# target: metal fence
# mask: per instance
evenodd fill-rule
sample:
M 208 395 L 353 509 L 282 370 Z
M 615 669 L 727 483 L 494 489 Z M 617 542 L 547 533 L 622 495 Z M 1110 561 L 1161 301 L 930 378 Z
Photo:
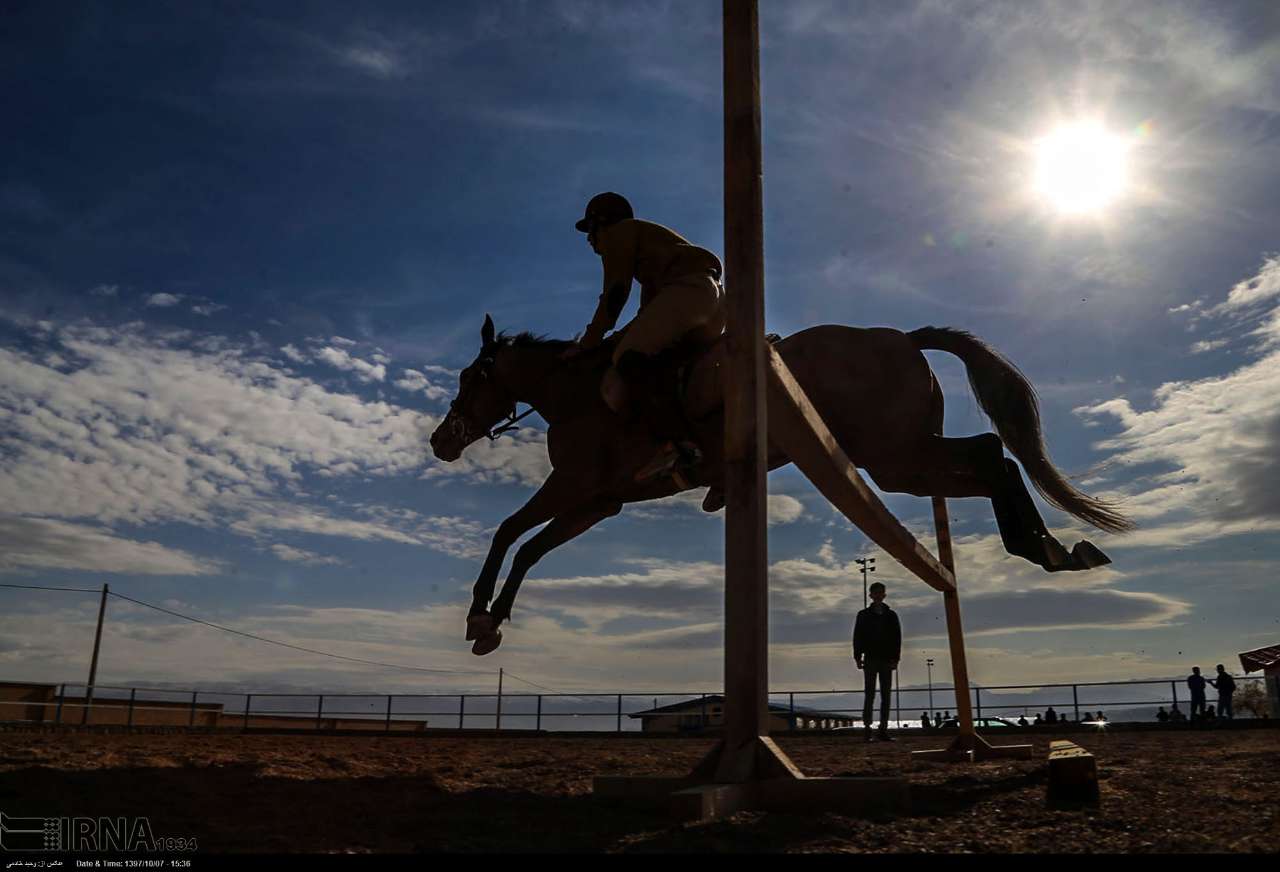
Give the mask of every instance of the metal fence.
M 420 732 L 430 729 L 626 732 L 698 733 L 720 726 L 722 698 L 718 693 L 678 692 L 555 694 L 450 693 L 414 694 L 227 692 L 64 683 L 60 685 L 0 685 L 0 721 L 9 723 L 231 729 L 304 729 L 321 731 Z M 1153 721 L 1156 706 L 1184 705 L 1190 700 L 1182 678 L 1154 680 L 1026 685 L 972 686 L 971 701 L 976 718 L 1026 715 L 1052 708 L 1076 722 L 1098 710 Z M 769 695 L 772 730 L 803 732 L 861 725 L 864 695 L 862 690 L 776 691 Z M 892 723 L 901 728 L 920 727 L 920 714 L 956 711 L 954 691 L 950 687 L 894 689 Z M 1237 678 L 1241 687 L 1262 677 Z

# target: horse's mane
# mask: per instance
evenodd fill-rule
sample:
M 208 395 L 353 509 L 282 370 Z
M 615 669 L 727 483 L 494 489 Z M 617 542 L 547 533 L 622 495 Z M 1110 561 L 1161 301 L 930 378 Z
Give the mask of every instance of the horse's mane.
M 573 343 L 569 341 L 548 338 L 544 335 L 539 335 L 528 331 L 524 331 L 512 336 L 505 333 L 499 333 L 494 340 L 496 344 L 508 347 L 540 347 L 557 350 L 566 348 Z

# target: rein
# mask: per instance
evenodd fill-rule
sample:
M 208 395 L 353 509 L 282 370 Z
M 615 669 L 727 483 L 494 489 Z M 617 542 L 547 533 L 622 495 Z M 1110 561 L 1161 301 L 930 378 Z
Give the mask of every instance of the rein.
M 491 442 L 495 440 L 505 433 L 513 430 L 520 429 L 515 423 L 526 417 L 535 410 L 531 407 L 521 414 L 517 415 L 515 405 L 512 409 L 505 422 L 500 425 L 496 425 L 489 430 L 485 434 Z

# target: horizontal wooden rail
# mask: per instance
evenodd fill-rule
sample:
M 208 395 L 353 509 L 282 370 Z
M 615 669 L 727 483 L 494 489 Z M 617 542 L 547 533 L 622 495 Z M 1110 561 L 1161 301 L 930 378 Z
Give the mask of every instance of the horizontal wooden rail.
M 879 498 L 864 481 L 776 350 L 767 346 L 768 396 L 768 429 L 770 440 L 777 444 L 825 497 L 872 540 L 930 586 L 942 592 L 955 591 L 955 577 L 892 515 Z

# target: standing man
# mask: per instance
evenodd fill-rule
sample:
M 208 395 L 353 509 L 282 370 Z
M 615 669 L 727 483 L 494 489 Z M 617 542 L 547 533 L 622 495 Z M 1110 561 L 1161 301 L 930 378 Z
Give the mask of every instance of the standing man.
M 874 695 L 878 681 L 881 694 L 880 721 L 878 737 L 881 741 L 894 741 L 887 731 L 892 675 L 900 659 L 901 643 L 901 631 L 898 617 L 884 602 L 886 591 L 885 584 L 876 581 L 868 590 L 873 604 L 857 613 L 853 638 L 853 650 L 855 665 L 864 671 L 865 684 L 863 720 L 865 741 L 872 741 L 871 722 Z
M 1217 713 L 1219 717 L 1233 719 L 1233 708 L 1232 699 L 1236 685 L 1231 675 L 1226 672 L 1223 664 L 1217 664 L 1217 679 L 1210 679 L 1208 683 L 1215 687 L 1218 693 L 1218 702 Z
M 1198 719 L 1197 712 L 1200 720 L 1205 717 L 1206 695 L 1205 688 L 1206 680 L 1200 673 L 1200 668 L 1195 666 L 1186 681 L 1191 696 L 1190 705 L 1190 720 L 1194 722 Z

